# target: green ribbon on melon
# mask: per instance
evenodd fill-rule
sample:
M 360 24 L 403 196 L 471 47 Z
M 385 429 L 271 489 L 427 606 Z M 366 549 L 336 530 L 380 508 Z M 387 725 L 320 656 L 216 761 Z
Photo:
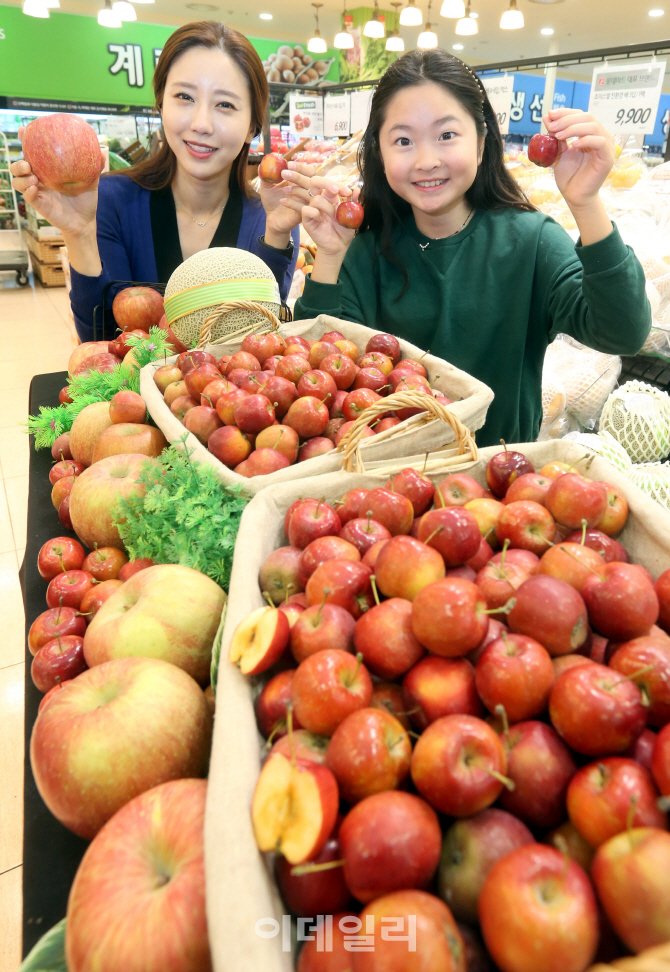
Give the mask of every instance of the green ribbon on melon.
M 216 306 L 221 303 L 238 300 L 261 301 L 278 304 L 280 300 L 276 282 L 272 280 L 251 278 L 221 281 L 186 289 L 164 299 L 164 310 L 169 326 L 181 318 L 199 309 Z

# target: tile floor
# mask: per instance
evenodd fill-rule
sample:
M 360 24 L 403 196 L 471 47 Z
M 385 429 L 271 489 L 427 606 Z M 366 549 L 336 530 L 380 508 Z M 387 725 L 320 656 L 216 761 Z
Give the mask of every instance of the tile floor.
M 21 960 L 21 924 L 23 743 L 24 617 L 18 573 L 25 549 L 28 485 L 28 438 L 20 427 L 27 415 L 29 385 L 34 374 L 65 370 L 74 344 L 73 332 L 68 322 L 69 301 L 64 288 L 43 289 L 38 282 L 26 288 L 16 287 L 14 275 L 0 272 L 0 366 L 2 374 L 0 397 L 0 613 L 4 634 L 0 642 L 0 972 L 16 972 Z

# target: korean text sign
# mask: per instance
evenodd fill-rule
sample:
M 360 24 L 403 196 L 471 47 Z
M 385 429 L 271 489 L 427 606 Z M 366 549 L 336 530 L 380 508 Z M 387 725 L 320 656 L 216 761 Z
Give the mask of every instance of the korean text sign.
M 594 70 L 589 103 L 589 109 L 611 133 L 623 133 L 631 135 L 646 135 L 654 132 L 666 66 L 666 61 L 654 61 L 646 64 L 619 66 L 597 66 Z

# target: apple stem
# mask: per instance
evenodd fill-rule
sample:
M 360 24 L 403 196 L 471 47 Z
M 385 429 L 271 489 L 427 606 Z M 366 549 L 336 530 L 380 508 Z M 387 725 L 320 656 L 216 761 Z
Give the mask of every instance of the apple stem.
M 427 546 L 428 545 L 434 536 L 438 533 L 443 530 L 443 525 L 440 525 L 434 530 L 424 542 Z
M 438 485 L 435 491 L 435 495 L 439 497 L 440 504 L 440 508 L 445 509 L 446 505 L 444 501 L 444 497 Z M 427 461 L 428 454 L 427 453 L 426 460 Z
M 62 571 L 68 579 L 69 581 L 69 575 L 67 570 L 64 565 L 63 557 L 62 553 L 58 555 L 58 557 Z
M 328 596 L 330 593 L 330 589 L 324 589 L 324 596 L 322 601 L 319 607 L 316 618 L 316 625 L 319 625 L 323 608 L 327 601 Z
M 631 831 L 632 833 L 634 819 L 637 808 L 638 799 L 637 794 L 633 793 L 631 796 L 626 822 L 626 828 L 631 843 L 631 847 L 633 847 L 633 842 L 631 838 Z
M 584 546 L 585 544 L 585 536 L 587 528 L 587 521 L 586 519 L 582 519 L 582 534 L 581 545 Z
M 501 613 L 507 615 L 512 611 L 516 604 L 516 598 L 512 597 L 501 607 L 477 611 L 477 614 L 486 614 L 488 615 Z
M 574 462 L 566 471 L 565 474 L 567 474 L 573 469 L 581 462 L 589 458 L 589 454 L 585 454 Z M 591 462 L 594 457 L 594 454 L 591 454 Z
M 607 687 L 611 689 L 625 682 L 634 680 L 642 675 L 646 674 L 654 669 L 654 665 L 650 664 L 637 670 L 629 675 L 622 678 L 613 683 L 610 683 Z
M 500 441 L 501 445 L 502 445 L 505 451 L 505 452 L 506 457 L 509 451 L 504 440 L 504 439 L 501 438 Z
M 274 609 L 275 607 L 274 603 L 272 599 L 267 591 L 262 591 L 262 595 L 264 599 L 268 602 L 269 606 Z
M 372 589 L 376 604 L 378 607 L 380 604 L 380 600 L 376 583 L 376 578 L 374 574 L 370 576 L 370 581 Z
M 486 767 L 482 767 L 487 773 L 500 782 L 511 792 L 515 791 L 516 786 L 513 780 L 496 770 Z
M 420 357 L 416 359 L 417 363 L 421 361 L 426 355 L 430 354 L 430 349 L 429 349 L 423 353 Z
M 59 600 L 59 604 L 57 617 L 56 620 L 56 624 L 60 623 L 62 608 L 62 596 Z
M 561 545 L 560 544 L 560 549 L 566 554 L 578 563 L 583 567 L 593 574 L 597 576 L 602 580 L 603 578 L 601 573 L 597 569 L 593 568 L 586 564 L 584 564 L 570 551 Z
M 503 725 L 503 735 L 511 748 L 511 740 L 509 728 L 509 722 L 505 707 L 502 703 L 498 703 L 495 707 L 494 712 L 501 720 Z
M 504 541 L 502 550 L 501 555 L 500 567 L 504 572 L 504 568 L 506 553 L 509 547 L 511 542 L 509 538 L 506 538 Z
M 408 733 L 407 734 L 412 738 L 417 740 L 421 738 L 420 734 L 410 729 L 409 729 L 405 731 Z
M 508 655 L 513 654 L 508 638 L 507 633 L 504 629 L 501 635 L 505 645 L 506 649 Z
M 212 407 L 213 407 L 211 398 L 209 396 L 202 394 L 201 398 L 202 397 L 204 398 L 209 402 L 209 406 Z
M 563 867 L 558 881 L 559 885 L 563 885 L 567 875 L 570 866 L 571 860 L 568 850 L 568 845 L 565 837 L 561 834 L 557 834 L 554 840 L 555 845 L 560 852 L 563 858 Z
M 348 683 L 350 686 L 354 683 L 357 677 L 362 663 L 363 657 L 362 653 L 358 652 L 356 655 L 356 667 L 351 678 Z
M 344 858 L 339 860 L 321 863 L 308 863 L 296 865 L 291 869 L 291 876 L 300 876 L 333 869 L 343 866 L 345 862 Z
M 266 749 L 268 750 L 271 748 L 274 738 L 279 731 L 286 727 L 286 721 L 282 719 L 279 719 L 273 728 L 266 742 Z

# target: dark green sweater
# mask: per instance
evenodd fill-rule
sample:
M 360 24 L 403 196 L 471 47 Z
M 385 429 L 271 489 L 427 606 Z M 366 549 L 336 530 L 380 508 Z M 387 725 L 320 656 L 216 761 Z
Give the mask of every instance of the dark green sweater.
M 542 419 L 541 394 L 542 365 L 547 345 L 560 331 L 597 350 L 617 354 L 636 354 L 650 331 L 651 317 L 642 267 L 631 249 L 624 244 L 616 228 L 606 239 L 588 246 L 574 245 L 566 230 L 544 214 L 508 210 L 477 211 L 466 229 L 450 239 L 431 240 L 420 233 L 411 215 L 396 232 L 395 249 L 409 271 L 409 285 L 402 299 L 396 300 L 402 288 L 402 273 L 377 253 L 377 234 L 368 231 L 357 236 L 348 250 L 336 285 L 318 283 L 307 278 L 304 293 L 295 306 L 295 319 L 311 318 L 323 313 L 393 333 L 446 360 L 489 385 L 495 393 L 484 427 L 476 434 L 480 447 L 497 443 L 501 437 L 513 443 L 536 440 Z

